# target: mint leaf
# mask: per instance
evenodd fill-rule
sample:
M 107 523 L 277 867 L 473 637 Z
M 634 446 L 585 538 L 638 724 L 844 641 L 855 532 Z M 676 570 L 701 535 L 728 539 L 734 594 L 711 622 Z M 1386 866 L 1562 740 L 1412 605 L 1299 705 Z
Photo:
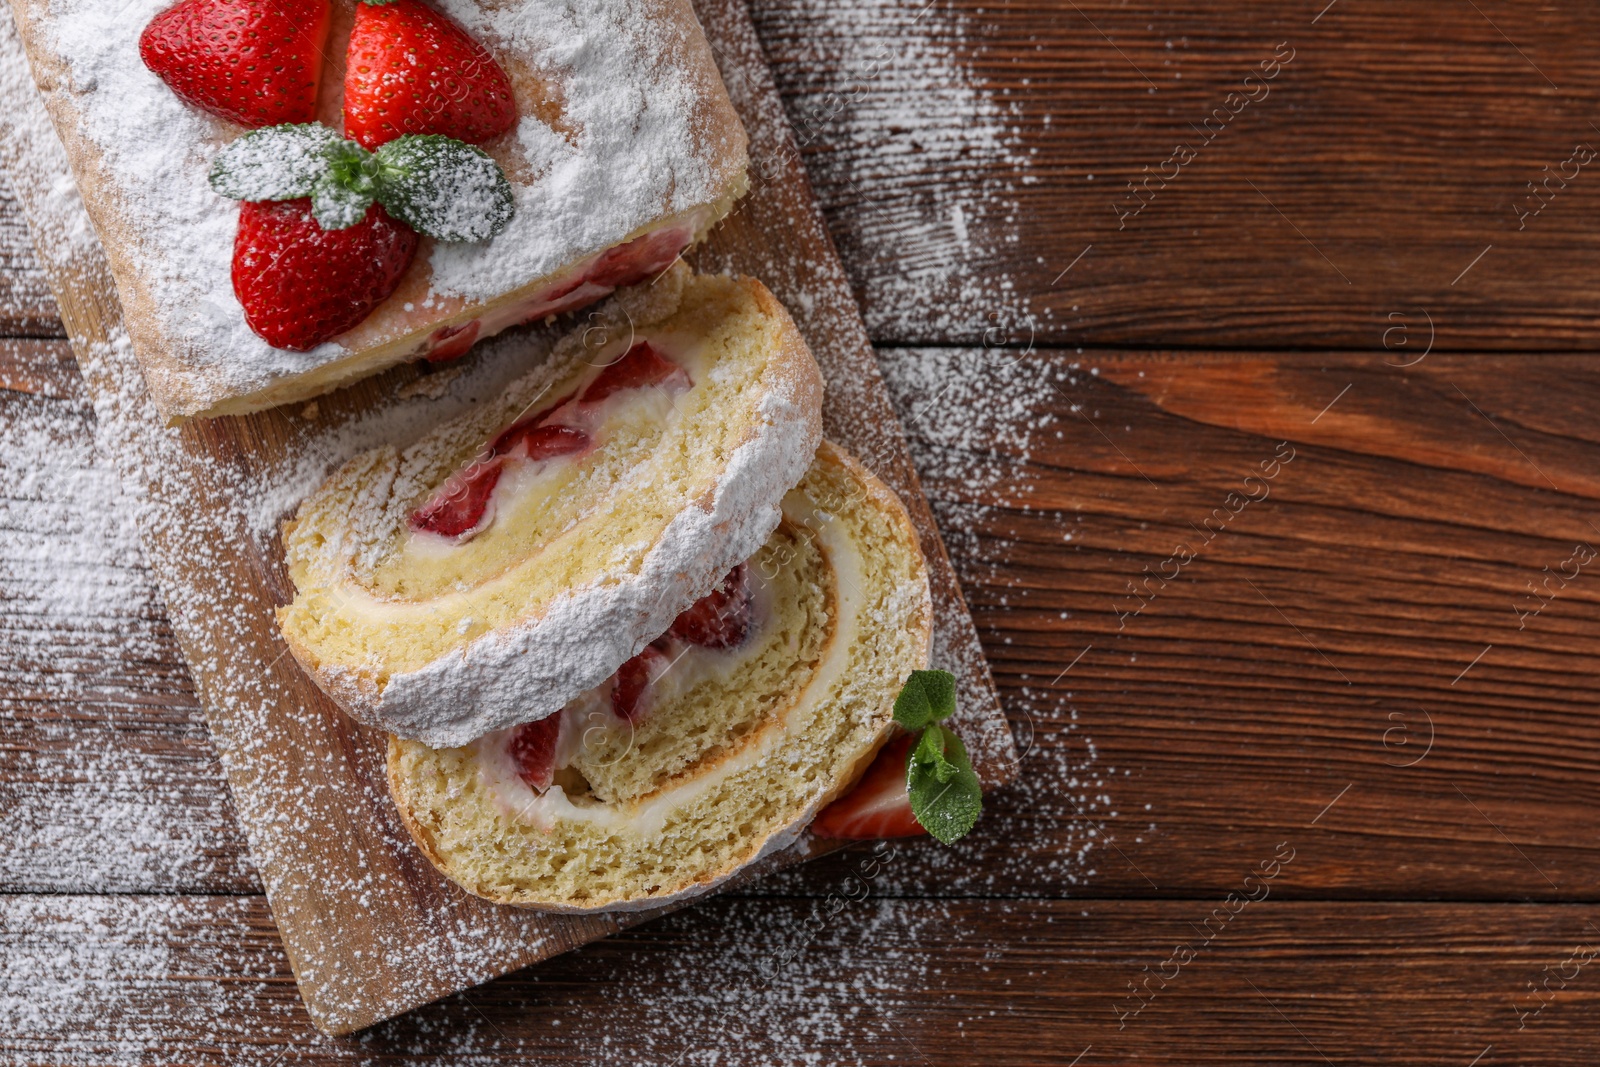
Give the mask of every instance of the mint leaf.
M 240 136 L 220 151 L 214 161 L 209 176 L 210 185 L 218 194 L 234 199 L 249 201 L 285 200 L 311 196 L 317 183 L 324 178 L 335 161 L 348 155 L 347 148 L 363 151 L 324 125 L 312 124 L 285 124 L 250 131 Z
M 931 726 L 924 730 L 909 758 L 931 772 L 936 780 L 941 784 L 950 781 L 956 772 L 956 766 L 945 758 L 945 730 L 941 727 Z
M 376 197 L 390 213 L 419 232 L 446 241 L 482 241 L 500 233 L 509 223 L 515 211 L 511 187 L 499 165 L 480 148 L 440 135 L 407 135 L 385 144 L 377 150 Z
M 920 824 L 935 838 L 946 845 L 952 844 L 972 829 L 981 814 L 982 790 L 963 743 L 953 732 L 935 722 L 926 728 L 907 760 L 907 788 L 912 812 Z
M 317 183 L 311 194 L 313 216 L 324 230 L 341 230 L 362 222 L 374 200 L 370 194 L 350 189 L 329 175 Z
M 894 705 L 894 721 L 909 730 L 922 732 L 907 758 L 907 788 L 913 815 L 930 834 L 947 845 L 968 833 L 981 813 L 981 787 L 961 740 L 939 722 L 955 713 L 955 679 L 950 672 L 939 670 L 912 671 Z
M 918 670 L 912 672 L 895 702 L 893 719 L 904 728 L 914 732 L 950 716 L 955 711 L 955 679 L 951 673 L 940 670 Z
M 344 140 L 336 149 L 330 150 L 328 170 L 312 190 L 313 215 L 324 229 L 336 230 L 355 225 L 364 219 L 376 195 L 376 176 L 378 164 L 374 156 L 352 141 Z
M 343 229 L 362 221 L 374 199 L 377 164 L 372 155 L 325 126 L 314 124 L 286 124 L 247 132 L 223 149 L 215 160 L 209 177 L 213 189 L 225 196 L 248 201 L 279 200 L 311 197 L 314 217 L 325 230 Z

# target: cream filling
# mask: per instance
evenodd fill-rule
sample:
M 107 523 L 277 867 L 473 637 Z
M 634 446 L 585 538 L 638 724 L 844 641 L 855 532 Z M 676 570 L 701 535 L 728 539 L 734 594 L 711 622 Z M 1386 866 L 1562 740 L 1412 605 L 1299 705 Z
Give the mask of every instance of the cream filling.
M 763 651 L 780 622 L 771 585 L 752 581 L 750 612 L 755 624 L 738 648 L 716 649 L 673 641 L 666 664 L 647 687 L 643 715 L 649 717 L 655 707 L 669 707 L 673 701 L 708 679 L 727 680 Z M 620 736 L 626 736 L 631 744 L 636 724 L 620 718 L 612 711 L 612 678 L 601 684 L 574 697 L 559 713 L 561 717 L 553 763 L 555 770 L 570 768 L 587 749 L 607 746 Z M 509 753 L 509 741 L 517 726 L 487 734 L 474 743 L 479 766 L 493 766 L 492 778 L 521 781 L 519 768 Z M 509 815 L 521 814 L 501 804 L 502 810 Z M 578 799 L 575 803 L 594 803 Z
M 598 349 L 591 361 L 596 368 L 571 390 L 572 400 L 552 412 L 546 424 L 570 426 L 589 435 L 592 443 L 585 452 L 542 460 L 512 459 L 507 462 L 489 500 L 484 524 L 474 533 L 459 539 L 423 530 L 406 530 L 395 552 L 402 567 L 417 562 L 436 565 L 470 542 L 492 536 L 505 515 L 514 525 L 525 513 L 531 498 L 544 499 L 561 490 L 572 467 L 593 452 L 600 451 L 621 430 L 629 426 L 660 425 L 663 437 L 670 428 L 687 391 L 651 386 L 621 390 L 595 406 L 577 403 L 577 396 L 600 375 L 604 366 L 625 354 L 638 341 L 647 341 L 663 356 L 687 372 L 693 388 L 706 381 L 712 370 L 706 346 L 692 334 L 660 332 L 643 337 L 632 335 Z M 527 404 L 527 415 L 548 405 L 553 397 L 546 393 Z M 572 524 L 581 521 L 590 510 L 573 515 Z M 374 596 L 371 603 L 389 603 Z M 514 419 L 493 436 L 515 424 Z
M 667 652 L 667 663 L 647 687 L 643 715 L 649 717 L 655 708 L 666 707 L 708 679 L 727 680 L 763 649 L 780 622 L 771 585 L 751 579 L 749 586 L 751 597 L 750 612 L 755 624 L 739 647 L 728 649 L 708 648 L 673 640 L 674 648 Z M 618 718 L 611 710 L 610 679 L 575 698 L 562 712 L 572 721 L 563 725 L 562 740 L 571 742 L 565 747 L 558 746 L 556 769 L 569 767 L 581 748 L 604 745 L 620 735 L 632 735 L 634 724 Z
M 507 749 L 508 730 L 487 735 L 472 744 L 482 783 L 501 812 L 548 832 L 561 820 L 583 821 L 648 839 L 659 835 L 669 817 L 733 776 L 742 773 L 772 755 L 787 737 L 803 732 L 842 679 L 849 660 L 849 651 L 856 641 L 863 596 L 863 566 L 858 550 L 836 522 L 804 523 L 805 515 L 817 513 L 808 500 L 796 492 L 784 501 L 785 515 L 812 532 L 833 572 L 834 632 L 823 658 L 799 696 L 783 713 L 778 730 L 766 729 L 706 773 L 661 791 L 642 801 L 615 804 L 567 796 L 562 786 L 553 785 L 541 795 L 523 782 Z M 558 764 L 564 752 L 570 756 L 574 730 L 564 712 L 557 747 Z M 569 708 L 608 690 L 603 685 L 572 702 Z M 721 657 L 736 661 L 727 668 L 737 669 L 737 657 Z

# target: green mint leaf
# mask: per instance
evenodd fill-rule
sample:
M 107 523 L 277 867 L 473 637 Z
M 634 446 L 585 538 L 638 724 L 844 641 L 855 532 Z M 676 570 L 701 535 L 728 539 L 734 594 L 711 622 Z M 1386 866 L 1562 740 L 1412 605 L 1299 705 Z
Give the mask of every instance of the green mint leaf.
M 311 195 L 313 216 L 324 230 L 341 230 L 357 224 L 364 219 L 374 200 L 372 194 L 349 188 L 338 181 L 330 174 L 316 184 Z
M 352 192 L 364 194 L 370 200 L 376 198 L 378 162 L 375 156 L 352 140 L 343 140 L 329 151 L 329 161 L 328 178 Z
M 347 147 L 359 152 L 360 148 L 346 141 L 328 127 L 316 124 L 286 124 L 248 131 L 218 152 L 208 177 L 212 188 L 222 196 L 245 201 L 285 200 L 311 196 L 316 185 L 327 173 L 336 160 L 347 155 Z
M 499 165 L 480 148 L 440 135 L 408 135 L 382 145 L 377 151 L 376 197 L 390 213 L 419 232 L 444 241 L 483 241 L 495 236 L 508 225 L 515 211 L 511 187 Z
M 941 729 L 928 728 L 924 730 L 908 757 L 909 762 L 919 765 L 941 782 L 948 781 L 950 775 L 945 769 L 952 767 L 944 757 L 945 744 Z
M 375 156 L 352 141 L 343 140 L 337 148 L 330 150 L 328 170 L 312 191 L 313 215 L 324 229 L 334 230 L 347 228 L 363 220 L 376 197 L 378 163 Z
M 955 679 L 951 673 L 940 670 L 920 670 L 912 672 L 895 702 L 893 719 L 904 728 L 914 732 L 950 716 L 955 711 Z
M 934 722 L 926 728 L 907 759 L 907 787 L 913 815 L 932 836 L 946 845 L 952 844 L 972 829 L 981 814 L 982 790 L 963 743 L 952 731 Z

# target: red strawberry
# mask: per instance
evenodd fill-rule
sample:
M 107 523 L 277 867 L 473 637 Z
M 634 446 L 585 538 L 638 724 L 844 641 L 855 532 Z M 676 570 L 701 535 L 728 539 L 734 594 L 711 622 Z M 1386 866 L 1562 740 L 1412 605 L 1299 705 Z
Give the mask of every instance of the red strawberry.
M 612 710 L 616 716 L 629 722 L 635 722 L 644 712 L 643 701 L 644 691 L 654 678 L 667 664 L 666 653 L 653 644 L 648 646 L 639 654 L 624 663 L 615 673 L 612 694 Z
M 644 387 L 663 383 L 677 375 L 687 383 L 687 374 L 676 364 L 665 358 L 646 341 L 640 341 L 633 345 L 623 356 L 604 367 L 598 377 L 584 390 L 581 399 L 584 403 L 597 404 L 617 392 L 627 389 Z
M 427 531 L 449 537 L 459 537 L 474 530 L 479 526 L 503 469 L 502 457 L 514 456 L 536 461 L 582 452 L 590 446 L 591 438 L 581 430 L 565 426 L 539 426 L 539 422 L 554 410 L 554 406 L 510 427 L 491 443 L 488 457 L 475 460 L 448 480 L 437 495 L 410 517 L 412 530 Z
M 141 60 L 178 96 L 191 105 L 248 127 L 313 121 L 330 15 L 330 0 L 186 0 L 154 17 L 139 38 Z
M 459 537 L 477 528 L 487 508 L 489 500 L 502 472 L 502 462 L 498 459 L 476 461 L 450 478 L 441 491 L 428 503 L 410 516 L 409 525 L 413 530 L 430 532 L 447 537 Z
M 578 429 L 560 425 L 540 426 L 530 423 L 515 426 L 498 437 L 492 446 L 496 455 L 519 455 L 533 461 L 537 461 L 579 453 L 588 448 L 591 442 L 589 435 Z
M 509 79 L 493 57 L 453 19 L 417 0 L 395 0 L 383 3 L 358 3 L 348 47 L 344 98 L 345 134 L 370 150 L 405 134 L 441 134 L 471 143 L 481 143 L 512 129 L 518 117 Z
M 720 586 L 684 610 L 675 620 L 669 630 L 670 635 L 688 643 L 714 649 L 726 649 L 740 644 L 748 634 L 751 618 L 752 598 L 747 579 L 747 566 L 742 562 L 727 575 Z
M 518 445 L 524 433 L 530 428 L 539 426 L 556 411 L 571 400 L 572 396 L 568 395 L 541 409 L 533 415 L 520 419 L 505 430 L 491 442 L 489 449 L 492 455 L 506 455 Z
M 356 326 L 394 291 L 411 260 L 419 240 L 414 231 L 390 218 L 379 205 L 372 204 L 362 222 L 343 230 L 325 230 L 314 220 L 308 198 L 275 202 L 242 203 L 232 265 L 233 286 L 251 328 L 273 347 L 306 351 Z
M 558 713 L 537 721 L 518 725 L 511 735 L 507 751 L 518 764 L 520 778 L 535 791 L 541 793 L 548 789 L 553 782 L 555 755 L 562 716 Z
M 851 839 L 870 839 L 921 835 L 927 832 L 912 814 L 907 785 L 907 757 L 916 740 L 914 735 L 900 733 L 882 747 L 860 782 L 847 794 L 824 809 L 813 822 L 811 829 L 817 836 Z
M 475 318 L 467 323 L 451 327 L 444 327 L 434 333 L 430 339 L 431 345 L 425 357 L 428 361 L 439 363 L 452 361 L 464 355 L 472 346 L 478 338 L 481 323 Z
M 411 516 L 410 527 L 450 537 L 462 536 L 478 528 L 501 472 L 500 456 L 538 461 L 582 453 L 592 445 L 592 438 L 582 430 L 565 425 L 543 425 L 544 421 L 572 399 L 568 396 L 503 430 L 489 445 L 488 454 L 455 474 L 435 497 Z M 658 383 L 675 375 L 688 380 L 681 368 L 660 356 L 648 343 L 640 342 L 620 359 L 607 366 L 579 399 L 581 403 L 593 403 L 620 390 Z M 721 594 L 727 607 L 705 609 L 700 631 L 709 636 L 698 643 L 719 649 L 741 642 L 748 627 L 748 593 L 743 587 L 743 565 L 728 580 L 737 574 L 740 583 L 737 597 L 731 592 Z M 638 689 L 624 698 L 622 707 L 634 708 L 649 678 L 635 670 L 635 676 L 627 684 Z
M 673 228 L 646 234 L 625 244 L 611 248 L 588 271 L 584 280 L 599 285 L 617 287 L 635 284 L 662 272 L 688 247 L 690 234 L 683 230 Z

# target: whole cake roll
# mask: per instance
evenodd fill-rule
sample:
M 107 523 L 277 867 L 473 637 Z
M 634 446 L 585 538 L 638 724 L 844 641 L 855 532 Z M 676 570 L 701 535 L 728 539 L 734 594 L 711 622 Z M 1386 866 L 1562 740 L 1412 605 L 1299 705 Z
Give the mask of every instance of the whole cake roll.
M 244 412 L 311 397 L 405 360 L 456 358 L 475 341 L 520 323 L 547 319 L 660 273 L 728 211 L 746 187 L 746 140 L 688 0 L 599 0 L 575 5 L 555 0 L 181 0 L 12 0 L 30 63 L 110 262 L 130 339 L 157 404 L 168 419 Z

